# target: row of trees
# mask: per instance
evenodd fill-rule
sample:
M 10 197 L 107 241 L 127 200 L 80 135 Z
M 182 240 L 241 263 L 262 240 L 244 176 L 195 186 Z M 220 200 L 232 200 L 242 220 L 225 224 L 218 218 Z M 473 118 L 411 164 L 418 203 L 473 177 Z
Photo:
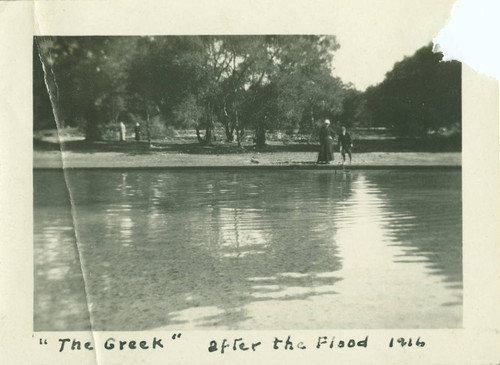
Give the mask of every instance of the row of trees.
M 401 134 L 424 134 L 430 130 L 460 121 L 460 65 L 456 63 L 439 63 L 440 56 L 432 53 L 429 46 L 397 64 L 382 83 L 363 93 L 332 75 L 334 53 L 339 47 L 334 36 L 310 35 L 264 35 L 256 36 L 80 37 L 36 37 L 34 45 L 34 92 L 35 128 L 45 126 L 42 116 L 53 109 L 58 125 L 83 125 L 87 140 L 99 140 L 102 136 L 102 127 L 108 123 L 116 123 L 121 119 L 134 118 L 145 122 L 148 136 L 152 118 L 156 118 L 169 127 L 195 130 L 200 143 L 212 143 L 215 128 L 223 128 L 226 140 L 241 143 L 244 133 L 252 130 L 258 147 L 265 144 L 266 131 L 299 132 L 305 134 L 315 133 L 318 120 L 328 117 L 345 125 L 386 126 Z
M 74 124 L 78 120 L 84 120 L 87 140 L 100 139 L 100 128 L 104 123 L 122 118 L 125 111 L 148 122 L 152 116 L 159 115 L 164 122 L 174 128 L 194 128 L 201 143 L 209 143 L 213 140 L 215 124 L 223 126 L 228 141 L 239 141 L 247 129 L 255 130 L 257 145 L 265 144 L 265 132 L 269 130 L 300 131 L 306 134 L 314 130 L 317 118 L 338 116 L 342 109 L 343 94 L 346 87 L 340 80 L 331 75 L 333 55 L 338 46 L 333 36 L 302 35 L 298 36 L 181 36 L 157 37 L 39 37 L 35 40 L 58 122 Z
M 386 128 L 396 136 L 425 136 L 430 132 L 437 132 L 443 129 L 461 133 L 461 65 L 458 61 L 441 62 L 443 55 L 439 53 L 433 53 L 432 46 L 428 45 L 416 51 L 414 55 L 405 58 L 394 65 L 392 70 L 386 73 L 384 81 L 376 85 L 368 87 L 366 91 L 362 92 L 352 88 L 344 91 L 343 108 L 340 118 L 344 124 L 367 127 L 381 127 Z
M 450 130 L 461 131 L 461 65 L 458 61 L 446 62 L 441 62 L 443 55 L 439 53 L 433 53 L 431 44 L 418 50 L 414 55 L 396 63 L 391 71 L 387 73 L 383 82 L 375 86 L 368 88 L 364 94 L 365 110 L 369 111 L 370 125 L 389 128 L 397 135 L 424 136 L 430 131 L 437 131 L 443 128 Z

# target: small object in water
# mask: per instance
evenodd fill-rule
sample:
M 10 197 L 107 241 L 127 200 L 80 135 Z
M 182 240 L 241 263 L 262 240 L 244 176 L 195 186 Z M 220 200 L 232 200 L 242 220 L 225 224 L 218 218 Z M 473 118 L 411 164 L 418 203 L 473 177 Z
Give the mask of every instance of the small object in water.
M 251 159 L 251 163 L 259 164 L 258 163 L 260 162 L 258 160 L 253 157 Z

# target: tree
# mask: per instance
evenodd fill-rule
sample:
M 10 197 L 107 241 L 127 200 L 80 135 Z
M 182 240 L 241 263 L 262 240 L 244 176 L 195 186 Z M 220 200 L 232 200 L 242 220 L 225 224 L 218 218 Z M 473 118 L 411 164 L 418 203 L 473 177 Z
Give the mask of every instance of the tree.
M 257 146 L 264 146 L 266 130 L 299 130 L 304 133 L 314 133 L 316 119 L 328 116 L 338 115 L 342 109 L 343 86 L 339 79 L 332 77 L 333 55 L 339 46 L 333 36 L 310 35 L 286 36 L 271 35 L 267 36 L 187 36 L 145 37 L 37 37 L 37 43 L 57 120 L 69 124 L 84 123 L 87 140 L 97 140 L 104 125 L 117 122 L 118 116 L 130 113 L 145 121 L 149 131 L 151 115 L 156 115 L 160 121 L 171 128 L 194 128 L 200 143 L 211 144 L 217 123 L 223 127 L 228 141 L 236 140 L 240 147 L 245 130 L 254 130 Z
M 83 123 L 87 140 L 97 140 L 101 138 L 100 128 L 105 122 L 115 121 L 125 104 L 124 80 L 126 76 L 125 66 L 133 52 L 135 39 L 128 37 L 36 37 L 35 41 L 45 71 L 45 75 L 56 119 L 60 126 L 64 124 L 74 125 L 79 122 Z
M 277 72 L 272 81 L 276 90 L 276 113 L 274 124 L 275 128 L 292 132 L 296 130 L 308 134 L 316 133 L 317 120 L 326 117 L 333 118 L 341 111 L 343 94 L 343 85 L 341 81 L 331 75 L 333 64 L 333 54 L 339 47 L 333 36 L 326 36 L 308 35 L 306 36 L 275 36 Z
M 311 133 L 315 127 L 315 118 L 339 112 L 342 89 L 342 84 L 339 79 L 333 78 L 331 74 L 333 55 L 338 46 L 333 36 L 318 36 L 302 35 L 300 36 L 274 36 L 252 37 L 246 41 L 251 52 L 244 56 L 240 68 L 245 69 L 245 75 L 242 79 L 239 92 L 240 100 L 239 106 L 244 112 L 240 118 L 239 124 L 242 128 L 246 126 L 255 130 L 255 140 L 258 147 L 265 144 L 265 130 L 285 130 L 291 132 L 297 129 Z
M 391 71 L 386 74 L 386 78 L 381 84 L 367 89 L 366 93 L 368 109 L 372 115 L 374 125 L 387 127 L 393 130 L 397 135 L 424 136 L 429 132 L 433 132 L 443 128 L 455 128 L 460 130 L 461 120 L 461 64 L 455 61 L 449 62 L 441 62 L 443 54 L 431 52 L 433 46 L 429 45 L 418 50 L 414 55 L 396 63 Z
M 169 126 L 195 128 L 200 143 L 211 143 L 214 126 L 215 103 L 219 95 L 218 80 L 221 76 L 222 71 L 219 64 L 212 60 L 214 45 L 216 37 L 198 37 L 175 36 L 173 37 L 143 37 L 139 43 L 140 55 L 133 60 L 130 65 L 127 83 L 127 90 L 137 100 L 142 100 L 142 111 L 136 109 L 141 102 L 136 102 L 134 112 L 143 114 L 148 105 L 159 109 L 163 119 Z M 205 129 L 205 136 L 201 135 L 201 129 Z
M 342 112 L 339 116 L 340 123 L 348 128 L 365 126 L 371 126 L 372 122 L 371 117 L 367 109 L 367 100 L 365 93 L 362 92 L 356 89 L 351 85 L 348 84 L 344 92 L 344 97 L 342 105 Z

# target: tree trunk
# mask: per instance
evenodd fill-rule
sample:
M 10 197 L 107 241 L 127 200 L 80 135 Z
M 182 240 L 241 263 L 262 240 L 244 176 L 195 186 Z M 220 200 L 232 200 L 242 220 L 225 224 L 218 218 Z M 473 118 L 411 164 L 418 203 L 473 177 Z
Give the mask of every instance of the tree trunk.
M 212 144 L 212 140 L 214 136 L 213 129 L 214 129 L 213 114 L 212 106 L 210 102 L 207 102 L 206 107 L 206 117 L 205 138 L 205 143 L 206 145 L 210 145 Z
M 232 126 L 231 125 L 229 116 L 227 112 L 226 106 L 226 102 L 224 101 L 222 117 L 221 119 L 222 119 L 224 125 L 226 137 L 226 141 L 229 142 L 233 142 L 234 140 L 234 136 L 233 131 L 234 133 L 234 127 Z
M 151 147 L 151 141 L 150 124 L 150 115 L 151 114 L 147 113 L 146 124 L 146 130 L 147 136 L 148 146 Z
M 211 125 L 207 125 L 207 127 L 205 129 L 205 141 L 204 141 L 206 145 L 211 145 L 212 139 L 212 127 Z
M 85 139 L 88 141 L 100 141 L 102 138 L 101 132 L 98 127 L 97 123 L 93 122 L 94 123 L 90 122 L 87 121 L 85 129 Z
M 261 148 L 261 147 L 265 146 L 266 142 L 266 138 L 265 129 L 264 127 L 260 125 L 260 122 L 258 126 L 257 125 L 256 136 L 256 144 L 257 148 Z
M 241 137 L 242 137 L 240 128 L 239 127 L 238 111 L 236 109 L 235 114 L 235 125 L 236 133 L 238 148 L 241 148 Z
M 311 104 L 310 117 L 311 115 L 311 130 L 314 130 L 315 122 L 313 107 Z
M 196 135 L 199 143 L 202 144 L 203 144 L 204 141 L 200 134 L 200 131 L 198 127 L 196 127 Z
M 234 140 L 234 128 L 229 128 L 229 122 L 227 121 L 226 120 L 225 127 L 226 141 L 229 142 L 233 142 Z
M 239 129 L 236 128 L 236 136 L 238 147 L 239 148 L 241 148 L 240 133 Z

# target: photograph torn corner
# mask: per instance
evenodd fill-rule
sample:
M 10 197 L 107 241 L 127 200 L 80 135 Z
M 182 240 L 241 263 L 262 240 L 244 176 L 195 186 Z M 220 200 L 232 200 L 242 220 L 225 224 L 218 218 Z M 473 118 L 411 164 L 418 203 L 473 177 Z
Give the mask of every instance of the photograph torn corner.
M 433 51 L 443 53 L 443 61 L 451 61 L 455 60 L 468 65 L 479 73 L 500 80 L 500 51 L 494 46 L 497 42 L 495 36 L 500 33 L 500 26 L 498 22 L 495 18 L 500 8 L 500 4 L 493 1 L 481 1 L 481 6 L 478 6 L 477 1 L 469 0 L 457 0 L 453 8 L 450 19 L 445 26 L 433 40 Z

